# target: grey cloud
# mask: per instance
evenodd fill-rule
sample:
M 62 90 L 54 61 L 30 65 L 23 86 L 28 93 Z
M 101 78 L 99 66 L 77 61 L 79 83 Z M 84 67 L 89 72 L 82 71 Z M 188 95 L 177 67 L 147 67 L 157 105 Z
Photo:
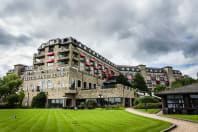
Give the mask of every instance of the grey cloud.
M 6 31 L 2 28 L 0 28 L 0 46 L 6 46 L 20 44 L 25 44 L 29 41 L 32 39 L 30 38 L 29 37 L 25 35 L 21 35 L 17 36 L 13 35 L 10 33 Z

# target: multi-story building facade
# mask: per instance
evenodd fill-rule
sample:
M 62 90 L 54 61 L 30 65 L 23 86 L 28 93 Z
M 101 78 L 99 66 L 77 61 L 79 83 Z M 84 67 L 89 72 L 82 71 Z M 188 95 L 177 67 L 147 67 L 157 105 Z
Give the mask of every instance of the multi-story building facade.
M 113 81 L 108 81 L 108 78 L 122 74 L 127 77 L 130 82 L 135 76 L 137 72 L 141 73 L 145 79 L 150 89 L 154 89 L 156 84 L 163 84 L 168 86 L 177 78 L 181 76 L 181 72 L 176 70 L 172 70 L 172 67 L 156 68 L 146 67 L 145 65 L 133 66 L 127 66 L 117 65 L 113 63 L 104 57 L 73 38 L 69 37 L 70 38 L 56 39 L 50 40 L 46 43 L 41 44 L 41 45 L 38 49 L 38 53 L 34 54 L 33 59 L 33 66 L 27 66 L 19 64 L 14 66 L 14 69 L 8 71 L 8 74 L 18 74 L 24 81 L 22 89 L 25 91 L 24 105 L 30 105 L 33 97 L 37 95 L 40 91 L 46 92 L 47 96 L 47 107 L 58 107 L 75 106 L 89 99 L 94 99 L 98 102 L 103 102 L 102 105 L 113 104 L 120 104 L 124 106 L 128 106 L 132 105 L 132 100 L 135 98 L 133 89 L 124 87 L 123 85 L 117 84 Z

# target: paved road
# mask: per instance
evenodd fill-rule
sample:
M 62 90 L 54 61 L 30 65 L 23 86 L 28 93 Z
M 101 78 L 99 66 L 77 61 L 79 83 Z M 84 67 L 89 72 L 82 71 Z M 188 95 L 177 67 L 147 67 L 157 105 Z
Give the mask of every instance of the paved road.
M 195 123 L 181 120 L 169 118 L 167 117 L 163 117 L 159 116 L 156 114 L 150 114 L 137 111 L 131 108 L 126 108 L 126 111 L 136 114 L 152 118 L 161 120 L 173 123 L 177 125 L 178 126 L 174 129 L 170 131 L 173 132 L 198 132 L 198 123 Z

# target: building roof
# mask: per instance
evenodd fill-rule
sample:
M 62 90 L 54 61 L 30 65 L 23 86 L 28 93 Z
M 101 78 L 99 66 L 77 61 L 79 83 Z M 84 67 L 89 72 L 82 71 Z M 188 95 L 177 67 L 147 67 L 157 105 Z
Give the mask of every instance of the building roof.
M 162 96 L 162 95 L 177 94 L 187 94 L 198 93 L 198 83 L 195 83 L 195 84 L 184 86 L 179 88 L 171 89 L 164 91 L 161 92 L 156 94 L 157 95 Z

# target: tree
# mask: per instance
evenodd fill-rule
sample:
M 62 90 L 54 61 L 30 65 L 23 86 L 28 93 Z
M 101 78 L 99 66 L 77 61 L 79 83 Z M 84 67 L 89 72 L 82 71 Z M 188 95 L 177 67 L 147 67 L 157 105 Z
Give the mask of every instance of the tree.
M 131 85 L 126 77 L 122 75 L 120 75 L 116 78 L 116 82 L 124 85 L 127 86 L 131 87 Z
M 19 99 L 19 96 L 16 94 L 10 94 L 7 98 L 8 103 L 9 105 L 13 105 L 17 103 L 18 103 Z
M 148 93 L 148 89 L 145 81 L 143 77 L 140 73 L 137 73 L 132 82 L 132 87 L 135 88 L 136 88 L 142 91 L 147 91 Z
M 23 100 L 25 96 L 24 91 L 21 90 L 19 93 L 19 104 L 22 105 Z
M 38 95 L 33 97 L 32 103 L 32 107 L 37 108 L 44 108 L 45 106 L 45 104 L 47 100 L 46 94 L 44 92 L 40 92 Z
M 163 91 L 167 89 L 168 88 L 164 85 L 157 84 L 154 90 L 155 94 L 156 93 Z
M 172 84 L 171 88 L 176 88 L 181 87 L 187 85 L 193 84 L 194 83 L 198 83 L 198 80 L 196 80 L 192 78 L 187 75 L 183 75 L 185 76 L 182 76 L 174 81 Z
M 14 74 L 10 74 L 5 76 L 1 79 L 0 80 L 0 97 L 1 95 L 0 99 L 1 97 L 5 97 L 11 94 L 15 94 L 19 89 L 20 85 L 24 82 L 19 78 L 20 77 Z

